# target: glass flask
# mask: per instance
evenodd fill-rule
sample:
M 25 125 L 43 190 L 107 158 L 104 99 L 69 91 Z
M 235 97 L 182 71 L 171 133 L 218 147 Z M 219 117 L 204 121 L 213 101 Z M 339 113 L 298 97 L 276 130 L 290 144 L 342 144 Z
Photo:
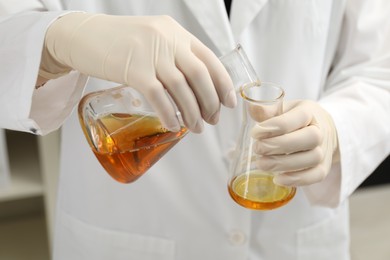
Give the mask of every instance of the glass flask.
M 130 183 L 135 181 L 141 176 L 189 132 L 182 123 L 180 131 L 176 132 L 172 132 L 163 127 L 155 112 L 143 96 L 132 88 L 127 86 L 120 86 L 118 87 L 109 89 L 88 94 L 81 99 L 78 108 L 79 121 L 90 147 L 98 160 L 111 177 L 122 183 Z M 177 115 L 180 123 L 182 122 L 178 111 Z
M 295 195 L 297 188 L 277 185 L 273 181 L 274 176 L 279 172 L 268 172 L 260 170 L 257 164 L 256 159 L 260 156 L 254 152 L 255 139 L 251 137 L 250 132 L 253 127 L 258 123 L 270 118 L 281 114 L 283 109 L 283 104 L 284 90 L 279 86 L 273 83 L 261 82 L 258 78 L 242 47 L 238 46 L 234 51 L 220 58 L 227 69 L 233 81 L 234 85 L 239 87 L 239 91 L 243 106 L 243 113 L 241 129 L 235 152 L 230 167 L 230 177 L 228 183 L 228 191 L 233 200 L 243 207 L 258 210 L 271 210 L 287 204 Z

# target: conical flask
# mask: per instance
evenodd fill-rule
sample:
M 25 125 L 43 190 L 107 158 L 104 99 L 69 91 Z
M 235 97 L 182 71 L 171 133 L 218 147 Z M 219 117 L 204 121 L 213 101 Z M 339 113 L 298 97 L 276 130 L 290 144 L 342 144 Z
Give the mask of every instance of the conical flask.
M 228 191 L 233 200 L 243 207 L 258 210 L 271 210 L 287 204 L 295 195 L 297 188 L 277 185 L 273 181 L 274 176 L 279 172 L 272 172 L 262 171 L 257 159 L 260 155 L 256 154 L 254 147 L 256 140 L 252 138 L 250 132 L 255 125 L 274 116 L 280 115 L 283 110 L 283 104 L 284 90 L 279 86 L 273 83 L 261 82 L 258 78 L 242 47 L 239 44 L 236 49 L 224 56 L 220 58 L 222 62 L 227 69 L 232 79 L 234 84 L 239 90 L 239 95 L 242 99 L 243 109 L 241 128 L 234 155 L 230 167 L 230 175 L 228 183 Z
M 123 183 L 130 183 L 135 181 L 141 176 L 189 132 L 182 124 L 180 131 L 176 132 L 172 132 L 163 127 L 155 112 L 143 96 L 132 88 L 127 86 L 120 86 L 115 88 L 88 94 L 81 99 L 78 108 L 79 121 L 90 147 L 98 160 L 107 172 L 117 181 Z M 178 112 L 179 123 L 182 121 Z

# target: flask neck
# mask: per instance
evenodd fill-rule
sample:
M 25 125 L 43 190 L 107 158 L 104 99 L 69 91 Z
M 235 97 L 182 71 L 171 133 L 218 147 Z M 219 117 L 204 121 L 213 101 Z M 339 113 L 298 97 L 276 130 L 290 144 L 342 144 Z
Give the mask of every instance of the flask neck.
M 239 91 L 241 87 L 249 84 L 254 83 L 260 84 L 260 81 L 256 73 L 245 52 L 240 44 L 238 44 L 235 49 L 219 58 L 226 69 L 231 78 L 236 91 Z

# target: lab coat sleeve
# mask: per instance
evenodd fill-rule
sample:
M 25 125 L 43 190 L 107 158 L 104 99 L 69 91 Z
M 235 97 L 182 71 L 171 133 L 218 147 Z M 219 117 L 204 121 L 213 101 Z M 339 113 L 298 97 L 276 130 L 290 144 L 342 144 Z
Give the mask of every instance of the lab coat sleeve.
M 320 100 L 320 105 L 330 113 L 336 126 L 339 141 L 340 161 L 333 164 L 331 171 L 323 182 L 303 188 L 308 198 L 312 204 L 331 207 L 336 207 L 346 199 L 376 168 L 386 157 L 390 152 L 390 18 L 390 0 L 376 1 L 354 0 L 347 3 L 345 15 L 331 74 L 326 83 L 324 96 Z
M 46 30 L 53 21 L 67 12 L 59 10 L 47 11 L 46 7 L 39 1 L 18 1 L 22 3 L 9 4 L 5 1 L 0 1 L 0 58 L 0 128 L 4 128 L 41 134 L 45 134 L 57 129 L 71 112 L 82 94 L 87 77 L 75 72 L 58 79 L 49 81 L 45 86 L 35 90 L 35 85 L 39 69 L 41 54 Z

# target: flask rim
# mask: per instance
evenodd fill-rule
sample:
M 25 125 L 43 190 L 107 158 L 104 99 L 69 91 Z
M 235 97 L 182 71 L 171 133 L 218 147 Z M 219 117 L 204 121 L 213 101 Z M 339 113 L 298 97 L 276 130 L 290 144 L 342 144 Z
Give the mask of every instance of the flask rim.
M 242 98 L 247 101 L 260 104 L 273 103 L 279 102 L 283 100 L 285 93 L 284 89 L 278 84 L 273 82 L 256 81 L 256 82 L 249 83 L 244 85 L 240 87 L 240 91 L 239 91 Z M 258 99 L 252 98 L 246 93 L 247 90 L 254 87 L 260 87 L 264 86 L 267 85 L 267 87 L 271 87 L 278 91 L 279 92 L 275 97 L 275 98 L 262 99 Z

